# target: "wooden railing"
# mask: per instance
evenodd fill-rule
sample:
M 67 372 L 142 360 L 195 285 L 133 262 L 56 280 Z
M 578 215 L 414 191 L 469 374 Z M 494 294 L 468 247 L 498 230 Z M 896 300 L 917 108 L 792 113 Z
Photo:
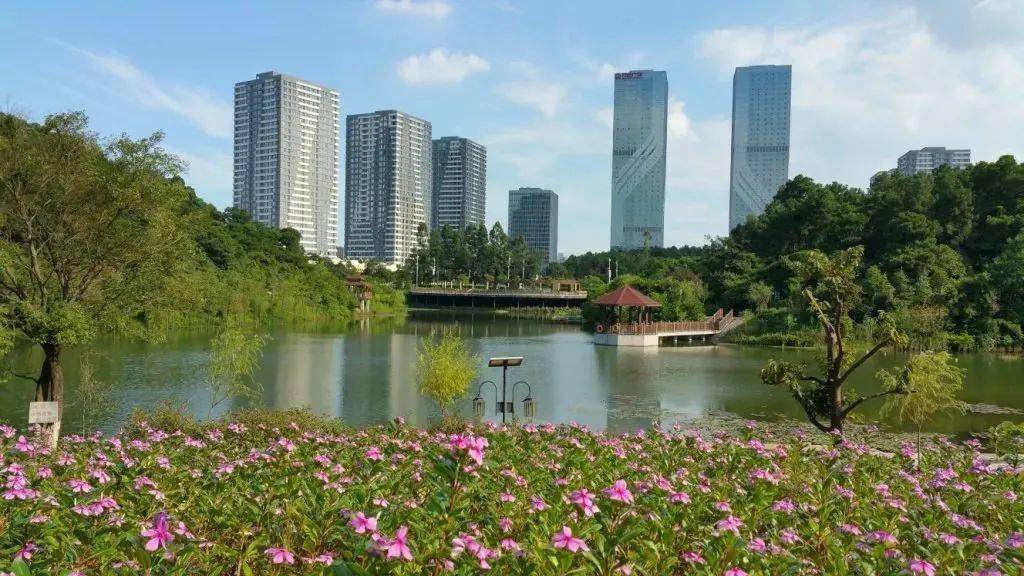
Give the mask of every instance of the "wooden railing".
M 727 314 L 720 309 L 705 320 L 699 321 L 653 322 L 641 322 L 617 323 L 610 326 L 608 331 L 612 333 L 631 335 L 641 335 L 680 332 L 707 332 L 716 333 L 727 328 L 740 320 L 731 309 Z

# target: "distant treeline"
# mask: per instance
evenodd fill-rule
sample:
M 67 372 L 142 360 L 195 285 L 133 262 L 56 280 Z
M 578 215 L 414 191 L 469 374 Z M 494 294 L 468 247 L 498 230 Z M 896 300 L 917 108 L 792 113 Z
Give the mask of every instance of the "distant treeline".
M 993 163 L 982 162 L 962 171 L 948 168 L 910 177 L 886 172 L 875 177 L 867 191 L 838 184 L 820 184 L 800 175 L 782 187 L 763 215 L 751 218 L 726 237 L 713 240 L 707 246 L 592 253 L 567 258 L 560 272 L 595 282 L 606 277 L 610 257 L 615 274 L 631 274 L 650 281 L 671 278 L 686 282 L 698 279 L 707 293 L 706 310 L 719 307 L 757 311 L 760 322 L 750 324 L 766 332 L 790 333 L 814 325 L 799 294 L 791 259 L 801 251 L 816 249 L 829 253 L 855 246 L 864 246 L 864 263 L 859 273 L 861 293 L 850 315 L 859 323 L 881 311 L 897 316 L 918 347 L 968 349 L 1016 348 L 1024 343 L 1024 166 L 1008 155 Z

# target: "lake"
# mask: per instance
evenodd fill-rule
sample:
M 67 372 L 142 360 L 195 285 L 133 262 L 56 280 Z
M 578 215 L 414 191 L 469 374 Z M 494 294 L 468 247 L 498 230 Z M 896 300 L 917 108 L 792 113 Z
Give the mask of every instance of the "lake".
M 598 347 L 592 344 L 590 334 L 575 326 L 512 319 L 487 313 L 413 312 L 406 320 L 365 321 L 336 332 L 281 330 L 272 332 L 257 377 L 264 387 L 260 400 L 233 400 L 220 405 L 211 414 L 258 403 L 271 408 L 305 407 L 317 413 L 337 417 L 354 426 L 382 423 L 398 415 L 417 425 L 427 425 L 438 417 L 435 407 L 416 392 L 415 367 L 419 339 L 441 329 L 457 328 L 481 358 L 480 378 L 501 382 L 501 370 L 484 367 L 489 356 L 524 356 L 523 366 L 509 369 L 509 382 L 528 381 L 538 405 L 535 421 L 565 423 L 573 421 L 616 432 L 631 431 L 658 422 L 669 423 L 718 414 L 765 420 L 802 417 L 802 410 L 784 391 L 760 384 L 759 371 L 770 358 L 813 362 L 813 351 L 732 346 L 663 346 L 656 349 Z M 209 335 L 181 334 L 155 345 L 104 338 L 88 348 L 97 377 L 117 387 L 111 414 L 98 424 L 107 431 L 115 429 L 135 407 L 151 408 L 171 399 L 202 419 L 211 413 L 209 389 L 205 382 Z M 1024 406 L 1024 357 L 1018 355 L 972 354 L 958 357 L 960 365 L 968 370 L 963 399 L 988 412 L 995 406 L 1018 414 L 973 413 L 936 418 L 926 429 L 946 433 L 981 432 L 1005 419 L 1019 420 Z M 0 418 L 23 427 L 34 385 L 13 378 L 0 386 Z M 74 404 L 82 350 L 71 350 L 65 358 L 68 406 L 65 417 L 65 432 L 78 431 L 81 410 Z M 902 354 L 887 353 L 864 366 L 851 382 L 858 391 L 872 391 L 874 372 L 903 360 Z M 10 358 L 18 372 L 37 373 L 41 352 L 20 350 Z M 487 387 L 487 419 L 494 420 L 494 395 Z M 470 416 L 475 385 L 459 409 Z M 520 387 L 514 401 L 521 414 L 524 389 Z M 877 403 L 864 413 L 873 417 Z

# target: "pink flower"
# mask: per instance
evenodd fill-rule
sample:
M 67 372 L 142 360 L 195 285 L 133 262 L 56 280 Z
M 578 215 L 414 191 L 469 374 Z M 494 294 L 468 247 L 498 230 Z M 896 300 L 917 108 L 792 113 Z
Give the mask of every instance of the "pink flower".
M 91 485 L 87 482 L 79 479 L 72 479 L 66 482 L 71 490 L 75 493 L 85 493 L 91 491 L 92 489 Z
M 909 567 L 909 571 L 914 574 L 923 574 L 926 576 L 934 576 L 936 572 L 934 565 L 926 561 L 918 559 L 910 560 Z
M 737 567 L 731 567 L 724 572 L 723 576 L 747 576 L 747 572 Z
M 14 560 L 23 560 L 27 561 L 32 559 L 33 553 L 39 550 L 39 547 L 32 542 L 28 541 L 19 552 L 15 553 Z
M 391 541 L 387 547 L 387 558 L 403 558 L 406 560 L 412 560 L 413 558 L 410 549 L 407 544 L 407 536 L 408 528 L 403 525 L 396 532 L 395 538 Z
M 604 490 L 604 494 L 612 500 L 618 501 L 629 504 L 633 503 L 634 499 L 624 480 L 619 479 L 614 482 L 612 486 Z
M 782 500 L 776 501 L 773 506 L 773 511 L 778 512 L 789 514 L 795 510 L 795 506 L 792 501 L 788 498 Z
M 743 522 L 739 519 L 731 515 L 724 519 L 723 519 L 716 523 L 716 529 L 720 532 L 732 532 L 738 536 L 739 534 L 739 528 L 743 526 Z
M 683 561 L 689 564 L 702 565 L 706 563 L 706 562 L 700 554 L 696 552 L 689 551 L 683 553 L 681 557 Z
M 590 551 L 586 544 L 582 539 L 574 537 L 571 530 L 568 526 L 563 526 L 562 531 L 554 534 L 552 538 L 552 545 L 556 548 L 564 548 L 571 552 L 584 551 Z
M 581 507 L 586 517 L 590 517 L 599 512 L 599 509 L 593 501 L 593 496 L 587 489 L 580 489 L 570 494 L 570 501 Z
M 531 506 L 532 510 L 537 511 L 543 511 L 549 507 L 544 500 L 539 496 L 535 495 L 531 497 Z
M 675 492 L 670 494 L 668 498 L 670 502 L 675 503 L 679 503 L 688 504 L 691 500 L 689 496 L 686 492 Z
M 271 547 L 266 549 L 265 552 L 270 558 L 273 564 L 286 564 L 291 565 L 295 563 L 295 557 L 293 553 L 284 548 Z
M 349 523 L 356 533 L 360 534 L 377 531 L 377 518 L 372 516 L 368 517 L 362 512 L 357 512 L 352 518 Z
M 149 552 L 153 552 L 160 548 L 166 548 L 167 544 L 174 540 L 174 536 L 170 531 L 168 525 L 167 512 L 159 512 L 155 516 L 150 528 L 141 531 L 142 536 L 149 539 L 144 546 L 145 550 Z
M 378 461 L 383 459 L 382 453 L 379 448 L 375 446 L 372 446 L 365 451 L 365 457 L 370 460 L 376 460 Z

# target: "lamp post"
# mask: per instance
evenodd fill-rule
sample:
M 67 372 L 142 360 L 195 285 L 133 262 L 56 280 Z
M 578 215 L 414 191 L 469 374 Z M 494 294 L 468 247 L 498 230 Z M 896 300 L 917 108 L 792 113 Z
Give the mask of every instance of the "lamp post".
M 519 385 L 524 385 L 527 389 L 527 395 L 523 400 L 523 410 L 525 417 L 530 418 L 534 417 L 536 412 L 536 402 L 532 397 L 532 389 L 526 381 L 518 381 L 513 384 L 512 391 L 512 401 L 507 401 L 507 368 L 521 365 L 524 357 L 497 357 L 488 359 L 488 367 L 502 367 L 502 381 L 501 392 L 499 397 L 497 384 L 493 381 L 487 380 L 480 383 L 477 393 L 473 400 L 473 411 L 475 417 L 482 417 L 485 413 L 485 402 L 481 395 L 484 384 L 491 384 L 494 389 L 496 399 L 495 406 L 495 414 L 501 413 L 502 423 L 506 423 L 507 414 L 515 415 L 514 406 L 516 391 Z

